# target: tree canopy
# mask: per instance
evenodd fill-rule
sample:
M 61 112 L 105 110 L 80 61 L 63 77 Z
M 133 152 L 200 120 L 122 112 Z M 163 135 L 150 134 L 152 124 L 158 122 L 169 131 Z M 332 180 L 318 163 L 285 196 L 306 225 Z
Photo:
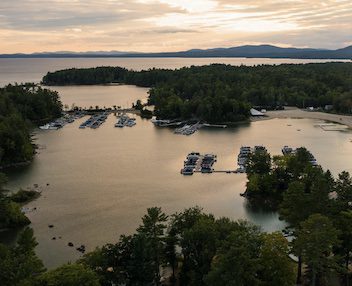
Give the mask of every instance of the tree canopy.
M 352 63 L 319 63 L 315 64 L 294 64 L 247 66 L 235 66 L 216 64 L 205 66 L 192 66 L 175 70 L 157 69 L 134 71 L 118 67 L 102 67 L 83 69 L 71 69 L 48 73 L 43 79 L 43 83 L 49 85 L 93 84 L 116 82 L 146 87 L 150 87 L 149 104 L 155 105 L 155 115 L 161 118 L 179 118 L 188 119 L 193 118 L 213 122 L 232 122 L 246 119 L 249 115 L 249 108 L 253 106 L 269 109 L 287 105 L 302 107 L 323 107 L 331 104 L 336 112 L 347 113 L 352 113 Z
M 0 89 L 0 167 L 22 162 L 26 162 L 32 159 L 34 152 L 34 147 L 31 140 L 30 133 L 32 127 L 39 124 L 48 122 L 61 115 L 61 110 L 62 106 L 57 93 L 40 87 L 33 84 L 28 84 L 24 85 L 9 85 Z

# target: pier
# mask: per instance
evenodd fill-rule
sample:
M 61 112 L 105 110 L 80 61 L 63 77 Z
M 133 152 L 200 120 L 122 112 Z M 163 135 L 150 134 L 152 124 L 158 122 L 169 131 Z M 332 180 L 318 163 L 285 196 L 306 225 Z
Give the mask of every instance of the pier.
M 117 122 L 114 126 L 120 128 L 128 127 L 132 127 L 136 125 L 135 118 L 131 118 L 125 114 L 120 115 L 122 116 L 118 116 L 119 120 Z
M 267 148 L 261 145 L 257 145 L 253 147 L 247 146 L 241 146 L 239 153 L 237 157 L 237 161 L 238 169 L 221 169 L 217 170 L 212 167 L 217 161 L 217 156 L 213 154 L 207 154 L 203 155 L 197 152 L 192 152 L 188 154 L 184 162 L 184 166 L 180 172 L 183 175 L 192 175 L 195 173 L 215 173 L 238 174 L 245 174 L 247 165 L 250 155 L 256 152 L 267 152 Z M 283 156 L 287 156 L 294 155 L 300 148 L 296 149 L 285 145 L 282 149 Z M 307 150 L 309 153 L 309 163 L 313 166 L 318 166 L 317 161 L 313 155 Z
M 106 120 L 109 114 L 108 112 L 105 112 L 96 114 L 93 115 L 79 126 L 80 129 L 90 128 L 95 129 L 100 127 Z
M 193 152 L 188 154 L 185 161 L 184 162 L 184 167 L 185 168 L 181 169 L 181 174 L 186 175 L 193 175 L 194 172 L 205 173 L 211 173 L 214 171 L 213 166 L 217 160 L 217 156 L 213 154 L 209 154 L 201 155 L 201 154 L 197 152 Z

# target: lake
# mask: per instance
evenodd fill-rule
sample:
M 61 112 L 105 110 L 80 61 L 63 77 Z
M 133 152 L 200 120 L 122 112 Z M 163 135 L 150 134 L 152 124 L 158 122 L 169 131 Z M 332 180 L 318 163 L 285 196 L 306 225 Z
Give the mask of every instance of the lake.
M 246 178 L 245 174 L 195 174 L 191 176 L 181 176 L 180 171 L 187 154 L 192 151 L 217 154 L 218 158 L 215 169 L 235 169 L 240 145 L 265 145 L 271 154 L 280 154 L 282 146 L 287 145 L 295 147 L 304 146 L 308 148 L 324 168 L 329 168 L 335 176 L 344 169 L 352 173 L 352 167 L 348 159 L 352 156 L 351 132 L 342 132 L 324 131 L 316 125 L 319 121 L 304 119 L 277 119 L 261 121 L 226 129 L 203 129 L 190 136 L 175 135 L 172 129 L 157 128 L 149 121 L 137 117 L 135 127 L 122 129 L 113 127 L 116 119 L 112 114 L 99 129 L 77 129 L 85 117 L 59 130 L 35 131 L 36 142 L 40 148 L 31 166 L 10 173 L 7 187 L 13 190 L 30 187 L 37 183 L 42 193 L 41 197 L 26 206 L 37 210 L 27 213 L 32 222 L 31 226 L 39 243 L 37 253 L 49 269 L 68 261 L 77 259 L 81 255 L 75 249 L 67 246 L 68 241 L 76 245 L 85 244 L 88 251 L 109 242 L 116 242 L 120 234 L 131 234 L 140 223 L 140 219 L 148 207 L 159 206 L 168 214 L 197 205 L 203 207 L 206 212 L 214 213 L 216 217 L 224 216 L 234 219 L 247 219 L 260 226 L 267 231 L 281 230 L 285 224 L 278 220 L 278 214 L 250 209 L 241 195 L 245 188 Z M 131 86 L 115 85 L 106 86 L 51 87 L 59 92 L 64 104 L 86 106 L 110 106 L 114 105 L 129 106 L 138 98 L 146 101 L 148 89 Z M 25 73 L 24 78 L 32 76 Z M 51 223 L 54 227 L 48 228 Z

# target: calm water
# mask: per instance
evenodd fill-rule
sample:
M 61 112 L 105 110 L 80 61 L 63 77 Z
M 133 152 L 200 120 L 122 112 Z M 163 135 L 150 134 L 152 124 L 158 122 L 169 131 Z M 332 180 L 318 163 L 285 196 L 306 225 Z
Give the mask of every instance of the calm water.
M 283 145 L 299 146 L 303 145 L 310 149 L 325 168 L 330 168 L 335 175 L 344 169 L 352 171 L 348 158 L 352 155 L 351 133 L 327 132 L 315 126 L 316 121 L 310 120 L 286 119 L 262 121 L 232 129 L 210 130 L 204 129 L 191 136 L 181 136 L 173 134 L 172 130 L 156 128 L 148 121 L 137 118 L 137 125 L 132 128 L 117 129 L 112 126 L 117 119 L 111 114 L 106 123 L 96 130 L 80 130 L 78 127 L 82 119 L 57 131 L 37 131 L 36 136 L 40 149 L 33 163 L 27 168 L 11 175 L 8 187 L 12 189 L 31 186 L 38 184 L 44 192 L 38 200 L 27 205 L 38 209 L 28 214 L 40 245 L 37 249 L 39 255 L 50 268 L 66 261 L 76 259 L 80 255 L 73 249 L 66 246 L 70 240 L 75 244 L 85 244 L 88 250 L 92 250 L 95 246 L 116 241 L 121 233 L 132 233 L 140 222 L 140 218 L 145 212 L 147 207 L 160 206 L 168 213 L 182 210 L 187 207 L 198 205 L 218 216 L 225 216 L 235 219 L 243 218 L 248 219 L 270 231 L 282 228 L 284 224 L 279 221 L 276 214 L 252 211 L 246 207 L 245 201 L 239 194 L 245 190 L 246 177 L 242 174 L 197 174 L 189 177 L 178 174 L 186 154 L 191 151 L 212 152 L 218 155 L 217 169 L 234 169 L 239 146 L 244 145 L 264 144 L 272 154 L 279 154 Z M 124 96 L 127 87 L 132 95 L 146 95 L 145 90 L 133 87 L 117 86 L 114 92 L 116 98 Z M 83 96 L 77 87 L 64 89 L 63 98 L 69 95 L 73 98 Z M 62 236 L 61 240 L 50 240 L 54 236 Z M 100 87 L 104 91 L 110 92 L 110 87 Z M 55 224 L 53 229 L 48 228 L 48 224 Z
M 123 108 L 129 108 L 139 99 L 146 103 L 148 94 L 147 93 L 149 89 L 126 85 L 98 85 L 96 86 L 52 86 L 48 88 L 58 91 L 61 99 L 64 105 L 71 107 L 75 105 L 85 108 L 93 107 L 97 106 L 102 107 L 112 107 L 113 105 L 120 106 Z
M 262 59 L 255 58 L 251 59 L 243 58 L 80 58 L 52 59 L 0 59 L 0 86 L 16 82 L 40 82 L 43 76 L 49 71 L 53 72 L 57 70 L 69 68 L 81 68 L 101 66 L 119 66 L 135 70 L 148 69 L 153 67 L 174 69 L 194 65 L 205 65 L 213 63 L 221 63 L 235 65 L 249 65 L 249 66 L 261 64 L 301 63 L 336 61 L 338 60 L 315 60 L 293 59 Z
M 235 169 L 237 153 L 241 145 L 265 145 L 272 154 L 279 154 L 283 145 L 304 146 L 310 149 L 324 168 L 328 168 L 335 174 L 343 170 L 352 171 L 349 159 L 352 155 L 351 133 L 343 132 L 326 132 L 314 125 L 319 122 L 313 120 L 281 119 L 257 122 L 231 129 L 203 129 L 191 136 L 182 136 L 173 134 L 172 130 L 155 128 L 151 122 L 137 118 L 137 125 L 132 128 L 113 128 L 116 118 L 111 114 L 106 123 L 96 130 L 77 128 L 84 118 L 56 131 L 35 131 L 36 142 L 39 146 L 39 152 L 30 166 L 11 174 L 8 187 L 14 190 L 28 187 L 38 184 L 43 193 L 39 199 L 27 205 L 38 210 L 28 213 L 39 244 L 36 250 L 48 268 L 79 258 L 79 253 L 73 248 L 68 248 L 67 243 L 85 244 L 88 251 L 99 245 L 117 241 L 120 234 L 133 232 L 140 222 L 140 218 L 148 207 L 159 206 L 169 214 L 196 205 L 202 206 L 205 211 L 214 213 L 217 217 L 226 216 L 235 219 L 244 218 L 262 226 L 264 230 L 271 231 L 283 228 L 284 223 L 278 220 L 277 214 L 250 210 L 243 199 L 239 194 L 245 190 L 246 177 L 242 174 L 198 174 L 188 177 L 179 173 L 186 155 L 189 151 L 210 152 L 218 155 L 217 169 Z M 147 89 L 130 86 L 84 86 L 82 87 L 52 87 L 59 91 L 64 104 L 86 106 L 110 106 L 114 105 L 129 106 L 138 98 L 146 100 Z M 8 81 L 10 74 L 0 78 Z M 53 224 L 55 228 L 49 229 L 48 224 Z M 93 60 L 85 60 L 94 66 Z M 32 76 L 24 72 L 24 78 Z M 41 66 L 43 71 L 49 67 Z M 189 59 L 173 59 L 179 61 Z M 16 82 L 20 76 L 16 74 Z M 195 59 L 202 61 L 210 59 Z M 171 59 L 157 59 L 165 61 Z

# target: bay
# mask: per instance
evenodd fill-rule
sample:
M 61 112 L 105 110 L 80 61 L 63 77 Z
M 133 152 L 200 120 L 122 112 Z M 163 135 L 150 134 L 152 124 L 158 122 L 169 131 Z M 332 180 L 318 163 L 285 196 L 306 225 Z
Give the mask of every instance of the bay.
M 117 242 L 119 235 L 132 233 L 140 223 L 140 219 L 148 207 L 159 206 L 168 214 L 181 211 L 186 208 L 198 205 L 218 217 L 224 216 L 234 219 L 247 219 L 260 226 L 266 231 L 280 230 L 285 226 L 276 213 L 251 209 L 240 195 L 245 189 L 246 179 L 245 174 L 195 174 L 191 176 L 181 176 L 180 171 L 186 155 L 192 151 L 217 154 L 218 158 L 215 169 L 235 169 L 237 156 L 240 146 L 245 145 L 265 145 L 271 154 L 280 154 L 282 146 L 289 145 L 294 147 L 305 146 L 312 152 L 325 169 L 329 168 L 335 176 L 343 170 L 352 171 L 348 158 L 352 155 L 351 132 L 327 132 L 315 125 L 320 121 L 305 119 L 277 119 L 253 122 L 229 129 L 203 129 L 191 136 L 175 135 L 172 129 L 157 128 L 149 121 L 136 117 L 137 126 L 130 128 L 114 128 L 115 117 L 111 114 L 106 123 L 97 129 L 77 129 L 83 118 L 56 131 L 35 130 L 35 142 L 39 145 L 38 153 L 30 166 L 9 173 L 9 182 L 7 187 L 13 190 L 30 187 L 38 184 L 43 196 L 26 206 L 37 210 L 28 213 L 38 242 L 37 253 L 49 269 L 63 263 L 75 260 L 81 256 L 75 249 L 67 246 L 69 241 L 77 245 L 85 244 L 88 251 L 109 242 Z M 103 85 L 99 86 L 82 86 L 50 87 L 58 91 L 64 104 L 87 107 L 96 105 L 103 106 L 119 105 L 127 108 L 137 99 L 146 100 L 148 89 L 122 85 Z M 11 78 L 18 82 L 22 79 L 39 80 L 47 71 L 78 64 L 78 59 L 63 60 L 55 59 L 43 62 L 32 59 L 34 64 L 29 61 L 8 63 L 14 71 L 6 74 L 1 64 L 1 82 L 8 82 Z M 175 59 L 176 63 L 169 59 L 139 59 L 139 64 L 133 60 L 128 62 L 131 68 L 134 64 L 140 68 L 151 67 L 157 62 L 160 66 L 174 68 L 192 63 L 191 59 Z M 85 66 L 93 66 L 105 64 L 101 59 L 79 59 Z M 113 59 L 106 59 L 106 63 L 119 65 Z M 210 59 L 193 59 L 202 62 Z

